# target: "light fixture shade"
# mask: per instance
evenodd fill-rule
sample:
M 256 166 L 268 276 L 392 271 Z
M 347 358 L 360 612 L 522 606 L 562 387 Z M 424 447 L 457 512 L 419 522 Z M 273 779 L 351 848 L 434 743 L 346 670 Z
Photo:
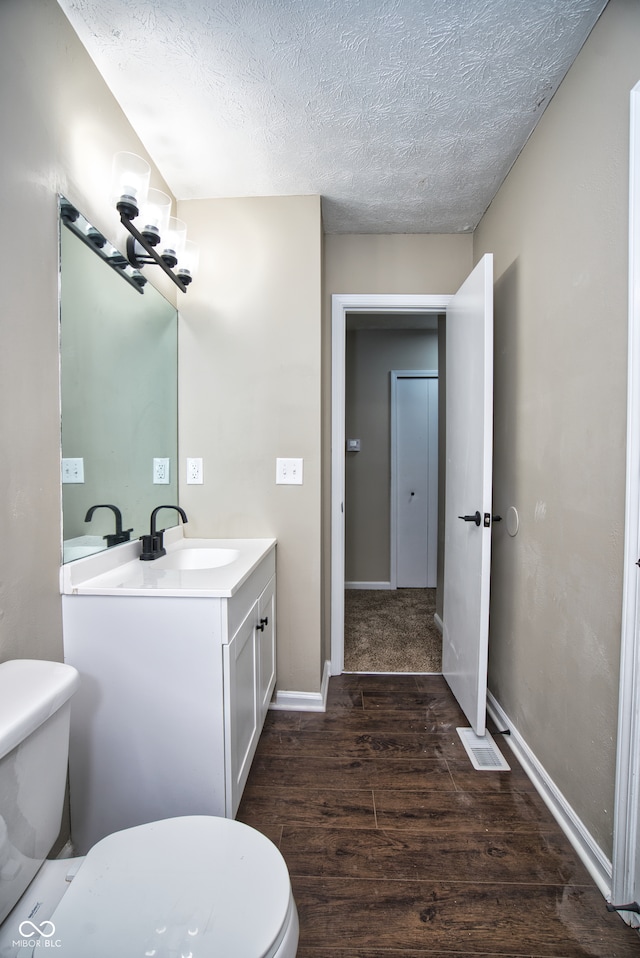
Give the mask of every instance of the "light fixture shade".
M 199 247 L 194 241 L 186 240 L 183 253 L 178 264 L 177 274 L 186 285 L 194 278 L 197 272 L 199 264 L 199 256 L 200 254 Z
M 173 269 L 183 256 L 186 239 L 187 228 L 185 222 L 175 217 L 169 217 L 168 224 L 166 232 L 162 232 L 161 256 L 168 266 Z
M 112 201 L 118 211 L 130 219 L 135 218 L 146 199 L 149 187 L 151 169 L 149 164 L 142 158 L 134 154 L 126 152 L 119 152 L 114 155 L 112 170 L 112 184 L 111 191 Z
M 149 189 L 146 201 L 141 209 L 141 215 L 138 228 L 152 246 L 158 245 L 162 236 L 167 232 L 171 207 L 171 200 L 168 195 L 157 189 Z

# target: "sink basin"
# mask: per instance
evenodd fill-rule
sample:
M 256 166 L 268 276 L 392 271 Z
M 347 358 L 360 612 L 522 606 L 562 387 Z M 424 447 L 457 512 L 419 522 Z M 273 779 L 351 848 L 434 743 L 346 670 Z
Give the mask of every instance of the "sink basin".
M 195 537 L 187 540 L 182 535 L 182 527 L 173 527 L 166 530 L 164 540 L 167 554 L 156 560 L 145 562 L 140 560 L 141 543 L 136 540 L 61 565 L 61 590 L 65 595 L 142 596 L 209 597 L 228 598 L 234 596 L 263 559 L 272 552 L 274 563 L 276 539 L 206 538 Z
M 184 547 L 168 553 L 160 559 L 155 560 L 152 564 L 155 568 L 178 570 L 206 570 L 228 565 L 240 557 L 239 550 L 229 548 L 197 547 Z

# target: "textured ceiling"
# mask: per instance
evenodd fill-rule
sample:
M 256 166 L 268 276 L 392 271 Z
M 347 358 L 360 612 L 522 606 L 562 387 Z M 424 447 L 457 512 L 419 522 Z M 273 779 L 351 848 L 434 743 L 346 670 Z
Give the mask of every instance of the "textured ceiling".
M 606 4 L 606 0 L 177 0 L 58 0 L 68 18 L 177 198 L 321 194 L 326 232 L 459 232 L 474 229 Z

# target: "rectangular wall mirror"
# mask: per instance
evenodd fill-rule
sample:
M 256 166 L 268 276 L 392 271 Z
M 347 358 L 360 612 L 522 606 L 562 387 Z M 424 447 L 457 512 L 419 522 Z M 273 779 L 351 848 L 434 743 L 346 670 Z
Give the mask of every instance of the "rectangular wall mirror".
M 60 196 L 60 309 L 63 561 L 70 561 L 115 545 L 117 512 L 107 506 L 115 506 L 122 516 L 122 530 L 133 540 L 148 531 L 151 509 L 160 504 L 177 503 L 177 310 L 149 283 L 140 288 L 104 257 L 107 246 L 100 248 L 101 238 L 81 214 L 73 223 L 68 215 L 69 201 Z M 171 526 L 176 521 L 167 513 Z

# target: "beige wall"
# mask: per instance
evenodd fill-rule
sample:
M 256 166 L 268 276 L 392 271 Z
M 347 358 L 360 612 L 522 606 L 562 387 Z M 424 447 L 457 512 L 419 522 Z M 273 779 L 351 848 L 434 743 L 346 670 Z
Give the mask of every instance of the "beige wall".
M 414 330 L 398 328 L 393 330 L 354 329 L 347 332 L 346 357 L 345 418 L 347 436 L 361 439 L 361 452 L 347 453 L 345 464 L 345 578 L 347 582 L 389 582 L 391 545 L 390 514 L 391 445 L 390 441 L 391 413 L 390 370 L 438 369 L 438 355 L 437 330 Z M 398 326 L 403 326 L 399 317 Z
M 180 216 L 187 221 L 189 236 L 201 245 L 199 276 L 180 305 L 179 342 L 179 457 L 200 456 L 204 459 L 204 486 L 180 484 L 180 500 L 189 517 L 188 535 L 277 537 L 278 689 L 317 693 L 322 675 L 320 579 L 320 440 L 321 234 L 320 197 L 313 196 L 190 201 L 179 204 Z M 301 457 L 304 461 L 302 486 L 275 485 L 276 457 Z
M 489 686 L 548 772 L 606 853 L 611 854 L 621 608 L 625 462 L 629 91 L 640 79 L 640 5 L 634 0 L 611 1 L 473 237 L 475 260 L 489 250 L 495 254 L 495 427 L 494 510 L 502 515 L 513 504 L 520 514 L 520 533 L 510 539 L 503 524 L 494 529 Z
M 21 657 L 62 658 L 59 571 L 61 551 L 59 390 L 58 381 L 58 244 L 57 191 L 64 192 L 92 217 L 96 225 L 113 235 L 113 219 L 104 192 L 114 151 L 127 148 L 144 155 L 144 150 L 54 0 L 4 0 L 0 6 L 0 109 L 3 228 L 0 239 L 0 251 L 5 279 L 0 317 L 2 342 L 0 353 L 0 431 L 3 467 L 0 474 L 0 660 Z M 157 176 L 153 185 L 163 186 Z
M 391 234 L 379 235 L 327 234 L 324 240 L 325 262 L 325 316 L 330 318 L 331 294 L 365 293 L 386 294 L 444 294 L 455 293 L 472 268 L 472 236 L 466 234 L 450 235 L 428 234 Z

